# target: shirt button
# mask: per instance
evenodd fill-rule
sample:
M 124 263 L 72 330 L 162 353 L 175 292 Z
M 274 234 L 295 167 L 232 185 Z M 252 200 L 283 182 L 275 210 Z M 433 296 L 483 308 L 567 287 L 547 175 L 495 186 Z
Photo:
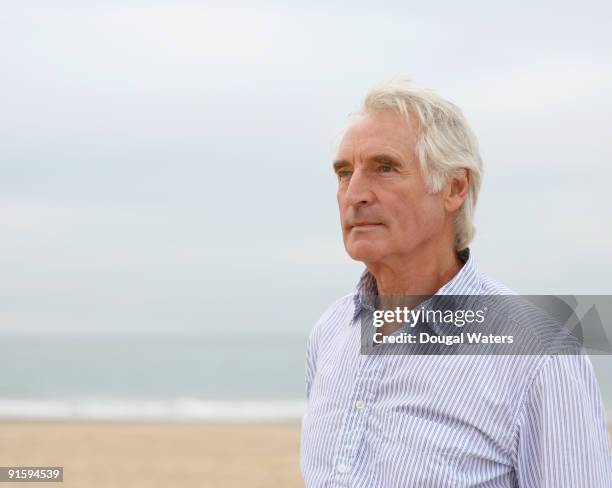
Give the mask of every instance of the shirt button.
M 355 403 L 355 407 L 360 410 L 362 410 L 365 406 L 365 405 L 364 401 L 360 400 L 357 400 Z
M 339 465 L 338 463 L 337 469 L 339 473 L 344 473 L 348 470 L 348 466 L 346 464 L 342 463 L 340 463 Z

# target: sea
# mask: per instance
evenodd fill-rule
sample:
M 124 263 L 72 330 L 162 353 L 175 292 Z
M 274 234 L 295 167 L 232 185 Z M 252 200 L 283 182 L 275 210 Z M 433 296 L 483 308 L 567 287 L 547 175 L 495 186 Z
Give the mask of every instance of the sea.
M 225 336 L 206 336 L 190 334 L 132 333 L 116 332 L 93 334 L 72 333 L 58 334 L 14 335 L 0 334 L 0 420 L 16 419 L 51 420 L 80 420 L 264 422 L 298 422 L 306 409 L 304 371 L 306 334 L 282 335 L 272 334 Z M 609 421 L 612 421 L 612 356 L 592 356 Z

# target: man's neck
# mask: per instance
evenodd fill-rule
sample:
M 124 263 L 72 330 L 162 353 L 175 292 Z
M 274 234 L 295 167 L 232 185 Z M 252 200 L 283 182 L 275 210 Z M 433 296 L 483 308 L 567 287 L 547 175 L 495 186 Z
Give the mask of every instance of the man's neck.
M 463 264 L 452 247 L 441 249 L 428 247 L 385 263 L 373 263 L 367 264 L 368 270 L 376 280 L 379 295 L 433 295 L 459 272 Z

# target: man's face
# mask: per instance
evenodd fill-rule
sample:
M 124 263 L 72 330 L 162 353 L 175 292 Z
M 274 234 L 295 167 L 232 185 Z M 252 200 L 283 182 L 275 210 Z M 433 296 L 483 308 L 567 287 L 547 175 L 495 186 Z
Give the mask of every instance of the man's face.
M 353 259 L 370 264 L 389 264 L 431 244 L 436 239 L 441 237 L 447 224 L 442 194 L 428 194 L 425 181 L 421 173 L 414 149 L 416 138 L 416 122 L 409 122 L 403 117 L 389 110 L 364 116 L 351 126 L 342 139 L 334 165 L 339 182 L 337 195 L 340 213 L 344 244 L 348 253 Z

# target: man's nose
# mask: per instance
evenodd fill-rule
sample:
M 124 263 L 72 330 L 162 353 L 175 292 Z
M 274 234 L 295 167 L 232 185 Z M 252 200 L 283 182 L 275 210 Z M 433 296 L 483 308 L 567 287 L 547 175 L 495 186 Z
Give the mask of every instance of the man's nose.
M 351 176 L 344 196 L 346 204 L 358 206 L 361 205 L 366 205 L 372 203 L 374 196 L 371 186 L 371 181 L 367 174 L 362 169 L 356 169 Z

